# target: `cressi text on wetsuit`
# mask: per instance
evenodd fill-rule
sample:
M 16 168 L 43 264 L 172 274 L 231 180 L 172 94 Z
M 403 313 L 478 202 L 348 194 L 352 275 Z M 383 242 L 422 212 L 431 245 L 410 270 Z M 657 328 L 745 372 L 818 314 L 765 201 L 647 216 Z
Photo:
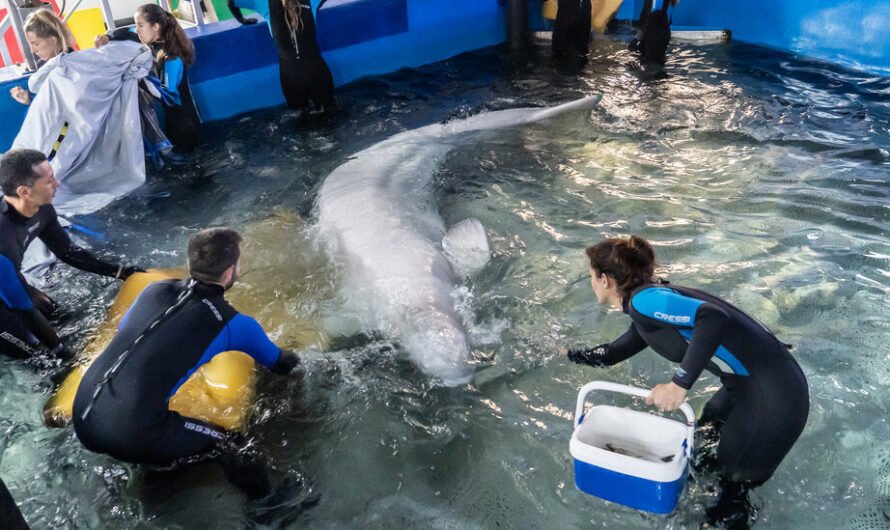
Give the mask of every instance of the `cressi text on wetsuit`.
M 56 213 L 52 205 L 43 205 L 33 217 L 24 217 L 4 199 L 0 197 L 0 352 L 15 357 L 28 357 L 39 352 L 41 345 L 51 348 L 60 347 L 60 340 L 46 319 L 54 305 L 50 298 L 27 283 L 20 270 L 26 249 L 35 238 L 40 238 L 61 261 L 82 270 L 112 277 L 118 273 L 119 266 L 98 259 L 88 251 L 72 243 L 68 235 L 59 223 Z
M 706 405 L 701 422 L 721 424 L 717 458 L 724 479 L 735 482 L 761 483 L 769 478 L 796 441 L 805 426 L 809 409 L 808 385 L 800 367 L 783 344 L 763 325 L 731 304 L 699 290 L 666 284 L 646 284 L 632 293 L 624 308 L 633 320 L 630 328 L 612 343 L 589 350 L 570 354 L 579 362 L 596 366 L 612 365 L 629 358 L 648 346 L 667 359 L 679 364 L 671 382 L 689 390 L 705 369 L 720 377 L 723 386 Z
M 166 280 L 151 284 L 142 292 L 124 318 L 114 339 L 87 370 L 75 396 L 73 407 L 73 425 L 78 438 L 89 449 L 132 463 L 165 464 L 212 449 L 226 437 L 225 432 L 207 423 L 181 415 L 168 409 L 169 400 L 196 370 L 222 352 L 230 350 L 242 351 L 277 373 L 290 373 L 300 360 L 295 354 L 279 348 L 268 339 L 261 326 L 252 318 L 239 313 L 224 300 L 222 286 L 190 281 Z

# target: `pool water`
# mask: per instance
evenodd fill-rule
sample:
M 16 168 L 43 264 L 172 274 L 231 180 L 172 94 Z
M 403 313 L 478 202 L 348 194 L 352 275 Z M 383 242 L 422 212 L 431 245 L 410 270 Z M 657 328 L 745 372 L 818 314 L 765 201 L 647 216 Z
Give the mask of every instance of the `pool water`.
M 609 370 L 579 367 L 555 355 L 561 345 L 594 345 L 614 339 L 629 325 L 626 316 L 597 306 L 588 283 L 583 247 L 609 235 L 641 234 L 655 243 L 661 274 L 677 284 L 699 287 L 726 298 L 757 317 L 793 348 L 810 382 L 812 406 L 807 429 L 774 478 L 754 493 L 760 528 L 887 528 L 890 511 L 890 452 L 888 448 L 890 292 L 890 80 L 749 45 L 675 46 L 664 77 L 642 70 L 621 41 L 597 40 L 588 64 L 576 70 L 552 63 L 547 43 L 538 41 L 527 59 L 492 48 L 415 70 L 362 80 L 337 91 L 341 107 L 335 118 L 301 123 L 293 113 L 273 109 L 206 126 L 198 167 L 151 175 L 147 186 L 81 222 L 108 234 L 105 243 L 84 239 L 101 253 L 124 256 L 143 266 L 182 266 L 188 236 L 204 226 L 228 224 L 245 231 L 248 250 L 243 281 L 231 295 L 237 306 L 259 318 L 280 344 L 302 350 L 307 373 L 304 383 L 262 374 L 250 436 L 271 455 L 274 478 L 302 477 L 320 497 L 311 509 L 287 502 L 258 516 L 213 464 L 204 464 L 170 474 L 156 474 L 91 453 L 79 446 L 71 430 L 44 428 L 40 410 L 52 391 L 52 363 L 0 362 L 0 472 L 33 528 L 494 528 L 699 528 L 705 504 L 714 497 L 714 475 L 695 475 L 675 514 L 653 517 L 590 497 L 575 490 L 568 448 L 576 391 L 589 380 L 604 379 L 647 387 L 670 379 L 672 366 L 649 350 Z M 351 337 L 337 336 L 355 316 L 344 304 L 340 270 L 313 233 L 315 195 L 325 177 L 353 154 L 403 130 L 492 110 L 557 104 L 594 93 L 604 94 L 595 110 L 477 136 L 449 152 L 433 179 L 435 202 L 448 226 L 470 216 L 483 221 L 494 255 L 486 268 L 457 289 L 454 297 L 471 339 L 475 361 L 492 376 L 483 384 L 445 388 L 418 370 L 397 342 L 371 330 Z M 109 281 L 59 267 L 48 291 L 70 310 L 61 324 L 70 344 L 82 345 L 116 292 Z M 707 375 L 689 393 L 698 411 L 720 382 Z

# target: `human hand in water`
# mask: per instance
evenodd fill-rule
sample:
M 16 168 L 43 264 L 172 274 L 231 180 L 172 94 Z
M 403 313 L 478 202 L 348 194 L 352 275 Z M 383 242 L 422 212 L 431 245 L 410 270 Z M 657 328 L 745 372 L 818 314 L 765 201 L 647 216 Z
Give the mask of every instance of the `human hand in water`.
M 25 105 L 29 105 L 31 101 L 31 97 L 29 92 L 23 88 L 18 86 L 14 87 L 10 90 L 11 97 L 20 103 Z
M 142 273 L 146 272 L 143 268 L 133 265 L 128 265 L 120 264 L 115 278 L 123 280 L 126 280 L 128 277 L 137 272 Z
M 677 409 L 682 405 L 686 398 L 687 390 L 679 386 L 672 382 L 661 384 L 654 386 L 646 400 L 646 404 L 656 406 L 662 411 L 673 411 Z

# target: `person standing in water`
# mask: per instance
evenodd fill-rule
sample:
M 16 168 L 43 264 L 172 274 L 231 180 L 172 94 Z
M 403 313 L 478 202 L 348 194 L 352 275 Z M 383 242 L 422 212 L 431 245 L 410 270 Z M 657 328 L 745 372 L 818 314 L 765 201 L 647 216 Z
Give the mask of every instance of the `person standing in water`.
M 195 55 L 194 45 L 179 25 L 174 16 L 156 4 L 145 4 L 137 8 L 134 18 L 136 34 L 140 42 L 150 47 L 155 55 L 156 77 L 149 80 L 156 84 L 165 115 L 166 135 L 173 144 L 173 150 L 177 153 L 190 153 L 198 144 L 201 120 L 191 92 L 186 70 L 194 63 Z
M 725 301 L 702 291 L 655 280 L 655 255 L 650 243 L 639 237 L 605 239 L 586 249 L 592 289 L 599 303 L 620 309 L 631 317 L 631 327 L 615 341 L 588 349 L 567 351 L 569 359 L 576 363 L 599 367 L 613 365 L 629 358 L 648 346 L 667 359 L 680 364 L 670 382 L 655 385 L 646 401 L 664 411 L 674 411 L 685 401 L 688 391 L 706 369 L 719 377 L 723 385 L 705 407 L 698 426 L 714 431 L 719 438 L 716 454 L 721 491 L 716 502 L 707 509 L 708 522 L 732 528 L 747 528 L 750 512 L 747 493 L 769 479 L 803 431 L 809 412 L 808 384 L 800 367 L 783 344 L 761 323 Z
M 281 87 L 288 107 L 295 110 L 322 111 L 330 110 L 335 104 L 333 79 L 329 67 L 322 56 L 317 42 L 315 20 L 309 0 L 228 0 L 228 6 L 234 17 L 243 24 L 254 24 L 257 20 L 243 17 L 241 8 L 251 9 L 259 13 L 267 21 L 278 52 Z M 318 9 L 325 3 L 321 0 Z

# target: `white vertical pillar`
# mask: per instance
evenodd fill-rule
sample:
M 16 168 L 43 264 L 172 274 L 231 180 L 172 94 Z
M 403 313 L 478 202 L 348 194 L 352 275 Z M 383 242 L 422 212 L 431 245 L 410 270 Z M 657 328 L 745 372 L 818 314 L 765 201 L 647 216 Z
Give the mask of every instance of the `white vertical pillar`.
M 110 0 L 99 0 L 100 6 L 106 26 L 108 30 L 112 30 L 116 28 L 115 20 L 110 4 Z
M 28 65 L 30 70 L 36 70 L 36 61 L 34 56 L 31 51 L 23 32 L 23 21 L 17 5 L 11 0 L 0 0 L 7 11 L 7 15 L 10 19 L 12 28 L 23 55 Z
M 194 19 L 197 26 L 200 27 L 204 25 L 203 11 L 201 8 L 201 0 L 190 0 L 193 9 L 194 15 Z M 207 0 L 205 1 L 211 1 Z

